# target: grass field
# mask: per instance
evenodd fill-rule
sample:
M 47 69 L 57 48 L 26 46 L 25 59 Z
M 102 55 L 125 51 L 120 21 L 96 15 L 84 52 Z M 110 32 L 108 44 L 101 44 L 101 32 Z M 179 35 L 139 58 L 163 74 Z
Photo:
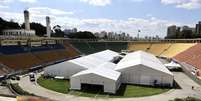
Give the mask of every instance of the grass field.
M 60 80 L 50 79 L 46 79 L 42 77 L 40 77 L 37 82 L 38 82 L 38 84 L 45 88 L 58 92 L 67 94 L 68 93 L 74 95 L 80 96 L 93 97 L 101 97 L 99 98 L 108 97 L 138 97 L 149 96 L 158 94 L 163 93 L 169 91 L 169 89 L 157 88 L 141 86 L 133 85 L 122 84 L 120 88 L 115 95 L 113 95 L 101 92 L 101 90 L 99 89 L 94 89 L 96 88 L 90 89 L 84 89 L 80 91 L 70 91 L 68 90 L 70 86 L 69 81 L 67 80 Z
M 67 80 L 62 80 L 50 79 L 46 79 L 42 77 L 40 77 L 37 81 L 37 83 L 41 86 L 50 90 L 51 90 L 61 93 L 65 93 L 65 94 L 69 92 L 68 88 L 70 87 L 69 81 Z

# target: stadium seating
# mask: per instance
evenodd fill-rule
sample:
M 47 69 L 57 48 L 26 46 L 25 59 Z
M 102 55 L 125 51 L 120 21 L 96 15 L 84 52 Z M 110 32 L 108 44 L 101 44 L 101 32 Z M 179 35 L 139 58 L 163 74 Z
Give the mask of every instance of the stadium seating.
M 80 42 L 71 42 L 72 45 L 76 47 L 79 51 L 85 54 L 90 54 L 101 51 L 108 49 L 118 52 L 121 52 L 121 50 L 126 50 L 127 48 L 127 44 L 129 43 L 125 42 L 89 42 L 84 41 Z
M 200 71 L 201 69 L 201 50 L 200 52 L 201 48 L 201 44 L 199 43 L 183 52 L 182 52 L 174 57 L 174 59 L 178 60 L 176 61 L 184 62 L 193 66 L 199 69 Z
M 68 56 L 61 54 L 65 52 L 62 50 L 56 50 L 52 51 L 38 52 L 32 53 L 32 54 L 42 61 L 44 63 L 55 62 L 53 61 L 61 60 L 69 57 L 66 57 Z
M 14 54 L 23 53 L 27 51 L 25 50 L 24 49 L 24 48 L 20 46 L 0 46 L 0 54 L 4 54 L 9 55 Z
M 145 51 L 150 50 L 148 49 L 152 46 L 151 45 L 150 43 L 129 43 L 128 46 L 128 50 L 132 51 L 136 51 L 141 50 Z
M 136 51 L 141 50 L 146 51 L 155 55 L 158 56 L 164 57 L 171 58 L 182 52 L 195 45 L 194 43 L 129 43 L 128 46 L 128 50 L 131 51 Z
M 15 70 L 20 69 L 22 69 L 30 67 L 34 65 L 40 64 L 41 62 L 39 59 L 30 53 L 24 53 L 24 54 L 8 55 L 1 55 L 0 57 L 0 61 L 5 65 Z
M 146 51 L 155 55 L 155 56 L 159 56 L 160 55 L 170 47 L 172 45 L 169 43 L 153 43 L 149 49 L 149 50 Z
M 46 45 L 34 47 L 20 46 L 2 46 L 2 48 L 0 48 L 0 62 L 13 70 L 15 70 L 28 69 L 28 68 L 43 64 L 53 62 L 78 56 L 79 54 L 79 52 L 69 44 L 66 43 L 65 45 L 62 44 Z M 1 74 L 1 71 L 5 73 L 6 72 L 0 69 L 0 72 Z
M 172 45 L 159 56 L 164 57 L 171 58 L 184 51 L 195 45 L 194 43 L 172 43 L 174 44 L 170 44 Z

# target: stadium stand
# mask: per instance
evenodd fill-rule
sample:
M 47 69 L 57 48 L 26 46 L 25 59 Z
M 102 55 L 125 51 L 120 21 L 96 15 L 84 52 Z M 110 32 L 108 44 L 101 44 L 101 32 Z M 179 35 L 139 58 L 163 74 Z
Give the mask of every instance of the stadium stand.
M 174 59 L 175 59 L 180 62 L 184 62 L 191 65 L 196 68 L 200 70 L 201 70 L 201 50 L 200 52 L 201 48 L 201 44 L 199 43 L 194 46 L 182 52 L 174 57 Z M 201 72 L 199 72 L 199 77 L 200 75 L 201 77 L 200 73 L 201 75 Z
M 141 50 L 146 51 L 153 54 L 157 56 L 169 58 L 171 58 L 182 52 L 195 45 L 195 43 L 129 43 L 128 46 L 128 50 L 131 51 L 136 51 Z
M 154 54 L 155 56 L 159 56 L 171 46 L 171 44 L 169 43 L 153 43 L 150 48 L 147 52 Z
M 62 60 L 66 60 L 75 57 L 79 55 L 79 52 L 71 45 L 66 42 L 64 43 L 66 44 L 60 43 L 62 44 L 53 44 L 38 46 L 31 46 L 33 47 L 27 46 L 21 46 L 17 45 L 7 46 L 0 46 L 0 61 L 2 65 L 2 67 L 0 64 L 0 74 L 7 73 L 8 73 L 14 70 L 31 69 L 29 68 L 45 64 L 56 62 Z M 2 68 L 3 65 L 7 67 L 8 68 Z
M 152 44 L 148 43 L 129 43 L 128 46 L 128 50 L 131 51 L 136 51 L 141 50 L 146 51 L 150 49 L 148 48 L 150 48 Z
M 178 54 L 186 50 L 195 45 L 197 44 L 195 43 L 172 43 L 170 47 L 167 49 L 160 55 L 161 57 L 172 58 Z
M 118 52 L 121 52 L 121 50 L 127 50 L 127 47 L 128 43 L 126 42 L 90 42 L 82 41 L 80 42 L 71 42 L 71 44 L 77 48 L 80 52 L 86 54 L 90 54 L 101 51 L 108 49 Z
M 23 54 L 7 55 L 0 55 L 0 59 L 1 63 L 2 63 L 10 68 L 15 69 L 13 70 L 22 69 L 29 68 L 29 67 L 40 64 L 41 62 L 37 57 L 30 53 L 23 53 Z

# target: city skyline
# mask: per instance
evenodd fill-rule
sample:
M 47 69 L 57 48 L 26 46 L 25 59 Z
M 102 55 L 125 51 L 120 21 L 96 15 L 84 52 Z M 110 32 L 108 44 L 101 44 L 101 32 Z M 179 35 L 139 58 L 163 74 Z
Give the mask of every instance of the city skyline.
M 28 9 L 30 12 L 30 18 L 31 22 L 39 22 L 45 25 L 45 19 L 44 21 L 45 16 L 50 16 L 52 24 L 52 26 L 57 24 L 63 26 L 63 28 L 71 28 L 76 27 L 81 30 L 93 31 L 93 32 L 106 30 L 107 31 L 113 31 L 117 32 L 121 31 L 132 34 L 130 36 L 136 36 L 139 29 L 141 30 L 141 37 L 146 36 L 154 36 L 158 35 L 161 37 L 166 37 L 167 27 L 171 25 L 179 25 L 177 26 L 187 25 L 191 27 L 195 27 L 195 25 L 200 19 L 201 13 L 199 13 L 201 5 L 201 0 L 61 0 L 58 2 L 47 0 L 0 0 L 0 17 L 4 18 L 4 19 L 8 20 L 12 19 L 17 22 L 23 23 L 23 13 L 22 13 L 24 9 Z

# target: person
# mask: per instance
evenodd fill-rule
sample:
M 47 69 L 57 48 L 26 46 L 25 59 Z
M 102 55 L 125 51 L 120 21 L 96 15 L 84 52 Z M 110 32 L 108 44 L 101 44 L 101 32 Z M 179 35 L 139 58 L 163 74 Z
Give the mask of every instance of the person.
M 194 86 L 192 86 L 192 90 L 194 90 Z

